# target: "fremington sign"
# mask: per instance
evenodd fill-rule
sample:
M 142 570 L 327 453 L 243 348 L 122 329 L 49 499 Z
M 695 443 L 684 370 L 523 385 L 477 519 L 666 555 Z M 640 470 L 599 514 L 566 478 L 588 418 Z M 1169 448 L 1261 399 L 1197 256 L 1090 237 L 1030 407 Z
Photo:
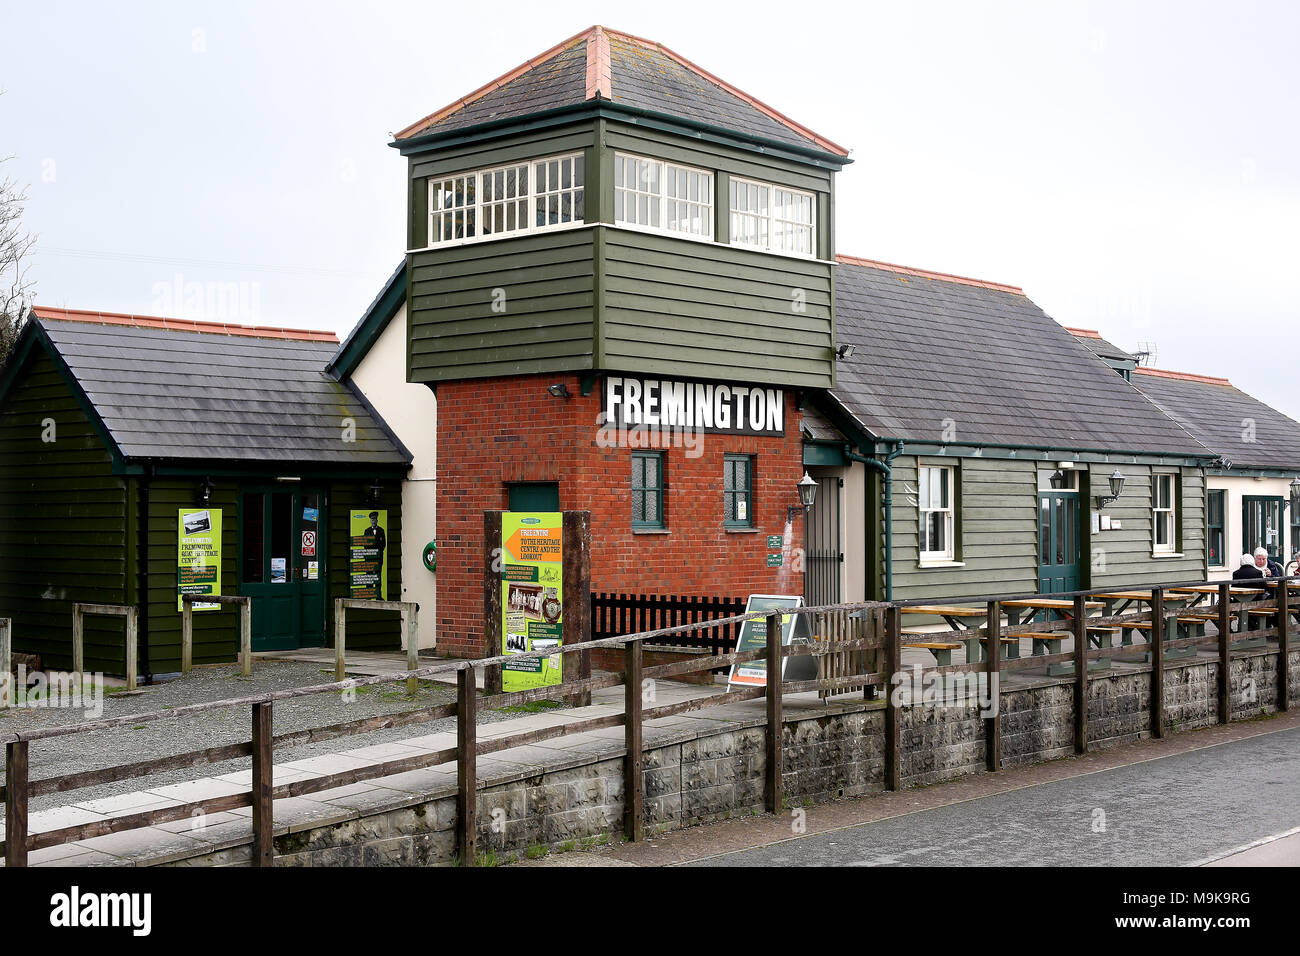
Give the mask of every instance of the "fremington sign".
M 602 394 L 603 424 L 615 428 L 765 436 L 783 436 L 785 400 L 783 389 L 734 384 L 620 376 L 605 377 Z

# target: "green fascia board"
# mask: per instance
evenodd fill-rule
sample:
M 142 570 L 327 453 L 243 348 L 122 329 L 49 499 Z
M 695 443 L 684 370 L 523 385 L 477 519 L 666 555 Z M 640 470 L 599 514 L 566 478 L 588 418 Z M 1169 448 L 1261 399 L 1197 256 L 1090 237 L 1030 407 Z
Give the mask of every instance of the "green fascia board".
M 327 373 L 340 382 L 350 377 L 401 307 L 407 300 L 407 260 L 404 256 L 400 265 L 388 278 L 380 292 L 367 308 L 358 322 L 349 333 L 326 367 Z
M 367 467 L 352 465 L 337 467 L 288 462 L 243 465 L 227 461 L 210 463 L 186 459 L 173 461 L 159 460 L 150 463 L 151 473 L 155 477 L 233 478 L 274 484 L 278 477 L 293 477 L 302 479 L 304 483 L 314 480 L 336 479 L 341 480 L 371 480 L 377 478 L 398 480 L 404 477 L 410 466 L 389 464 Z M 145 465 L 132 462 L 123 473 L 129 475 L 144 475 Z
M 11 355 L 0 373 L 0 408 L 2 408 L 10 390 L 18 377 L 33 349 L 40 347 L 47 353 L 59 374 L 73 394 L 79 406 L 111 456 L 113 474 L 122 474 L 125 460 L 119 447 L 80 383 L 48 336 L 38 317 L 32 312 L 27 320 Z
M 1219 467 L 1207 467 L 1206 472 L 1207 476 L 1216 477 L 1242 477 L 1281 478 L 1294 479 L 1300 476 L 1300 464 L 1292 469 L 1239 466 L 1234 464 L 1231 470 Z
M 531 131 L 569 122 L 576 116 L 604 117 L 634 124 L 642 124 L 678 135 L 750 150 L 835 171 L 852 162 L 850 158 L 813 147 L 806 148 L 756 135 L 742 133 L 700 121 L 597 99 L 539 112 L 528 116 L 477 124 L 467 129 L 431 133 L 388 144 L 405 156 L 456 146 L 470 144 L 497 137 Z
M 887 453 L 888 449 L 881 449 L 877 447 L 880 443 L 898 445 L 896 441 L 882 438 L 873 434 L 856 419 L 830 391 L 824 390 L 807 392 L 807 400 L 815 407 L 838 429 L 857 446 L 859 453 L 866 456 Z
M 804 440 L 802 462 L 804 466 L 845 467 L 849 463 L 845 457 L 843 445 L 839 443 L 819 441 L 812 441 Z

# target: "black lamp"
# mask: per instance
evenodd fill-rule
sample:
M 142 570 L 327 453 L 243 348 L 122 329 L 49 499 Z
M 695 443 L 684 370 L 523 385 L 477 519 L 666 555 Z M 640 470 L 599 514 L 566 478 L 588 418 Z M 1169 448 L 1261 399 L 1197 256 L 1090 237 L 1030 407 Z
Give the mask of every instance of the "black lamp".
M 375 504 L 379 503 L 382 490 L 382 485 L 379 479 L 375 478 L 368 489 L 368 494 L 370 502 Z
M 801 506 L 789 506 L 787 515 L 788 521 L 793 521 L 794 517 L 809 510 L 814 505 L 818 484 L 806 471 L 804 475 L 797 485 L 798 494 L 801 502 Z
M 1098 506 L 1099 510 L 1103 509 L 1109 504 L 1117 500 L 1122 494 L 1126 478 L 1121 472 L 1117 470 L 1112 475 L 1109 480 L 1109 485 L 1111 494 L 1108 496 L 1100 496 L 1098 499 Z
M 1058 490 L 1065 488 L 1067 483 L 1066 477 L 1063 470 L 1057 469 L 1049 478 L 1051 489 Z
M 198 487 L 198 499 L 200 505 L 207 506 L 210 502 L 212 494 L 215 489 L 215 485 L 210 477 L 205 477 Z
M 565 383 L 562 382 L 548 386 L 548 393 L 557 398 L 568 399 L 572 397 L 572 393 L 569 392 Z
M 1283 508 L 1285 510 L 1300 501 L 1300 477 L 1295 477 L 1289 485 L 1290 491 L 1290 496 L 1288 500 L 1284 501 Z

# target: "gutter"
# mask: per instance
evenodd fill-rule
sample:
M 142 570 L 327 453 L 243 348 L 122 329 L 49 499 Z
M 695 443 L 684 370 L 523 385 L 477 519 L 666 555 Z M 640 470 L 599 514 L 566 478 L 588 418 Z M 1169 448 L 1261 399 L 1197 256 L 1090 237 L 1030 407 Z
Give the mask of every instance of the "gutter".
M 884 601 L 892 601 L 892 462 L 904 452 L 904 444 L 903 440 L 895 440 L 893 449 L 887 455 L 883 462 L 876 458 L 861 455 L 853 451 L 850 445 L 844 445 L 844 455 L 848 460 L 859 462 L 882 473 L 884 477 L 883 509 L 884 513 Z M 868 596 L 871 592 L 870 581 L 865 591 Z

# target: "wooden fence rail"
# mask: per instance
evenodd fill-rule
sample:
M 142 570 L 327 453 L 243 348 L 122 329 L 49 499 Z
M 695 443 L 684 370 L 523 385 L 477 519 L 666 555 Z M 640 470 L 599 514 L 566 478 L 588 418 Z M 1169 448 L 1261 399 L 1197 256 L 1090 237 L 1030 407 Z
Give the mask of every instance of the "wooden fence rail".
M 137 690 L 138 656 L 137 646 L 138 636 L 138 608 L 134 606 L 85 603 L 73 603 L 72 608 L 72 622 L 73 678 L 79 688 L 84 678 L 85 659 L 84 646 L 84 617 L 89 616 L 120 616 L 125 618 L 125 664 L 126 690 L 131 691 Z
M 647 721 L 761 697 L 765 700 L 765 806 L 770 813 L 784 809 L 783 752 L 784 696 L 794 693 L 829 694 L 883 685 L 885 788 L 901 788 L 903 696 L 900 692 L 903 602 L 854 604 L 736 615 L 707 622 L 704 627 L 736 627 L 745 620 L 766 618 L 766 642 L 760 649 L 709 655 L 648 668 L 643 663 L 644 644 L 700 629 L 698 621 L 587 642 L 586 648 L 622 648 L 621 670 L 548 687 L 478 697 L 476 670 L 552 654 L 551 649 L 470 661 L 443 661 L 397 674 L 352 679 L 73 725 L 0 735 L 6 747 L 5 781 L 0 797 L 5 804 L 6 836 L 0 847 L 8 866 L 25 866 L 30 851 L 221 810 L 252 807 L 253 865 L 273 865 L 273 801 L 456 761 L 459 860 L 468 864 L 477 860 L 477 758 L 542 740 L 605 728 L 624 728 L 625 837 L 635 841 L 644 837 L 644 728 Z M 1127 653 L 1150 653 L 1154 701 L 1163 689 L 1166 650 L 1212 645 L 1218 651 L 1220 720 L 1230 720 L 1229 666 L 1233 652 L 1231 620 L 1251 609 L 1272 610 L 1276 625 L 1251 632 L 1251 637 L 1276 638 L 1280 650 L 1278 709 L 1288 708 L 1289 615 L 1298 611 L 1285 580 L 1267 600 L 1231 603 L 1229 585 L 1219 586 L 1212 614 L 1220 626 L 1219 636 L 1163 639 L 1166 622 L 1165 593 L 1171 586 L 1150 588 L 1149 641 L 1120 648 L 1088 648 L 1086 627 L 1101 618 L 1085 618 L 1087 592 L 1072 593 L 1074 620 L 1003 626 L 1003 600 L 987 599 L 982 629 L 984 660 L 922 669 L 926 676 L 961 672 L 985 683 L 984 711 L 988 770 L 1001 768 L 999 702 L 1002 673 L 1062 661 L 1073 662 L 1076 752 L 1087 752 L 1088 662 Z M 236 706 L 251 707 L 250 741 L 35 781 L 29 779 L 29 746 L 34 742 L 158 720 L 187 717 Z M 30 834 L 27 807 L 31 798 L 243 757 L 253 758 L 251 789 L 245 792 Z M 457 728 L 456 746 L 276 786 L 271 772 L 276 749 L 454 716 Z M 396 715 L 377 716 L 273 736 L 271 719 L 275 702 L 327 692 L 455 674 L 457 701 Z M 476 710 L 544 699 L 564 699 L 621 684 L 624 688 L 624 711 L 478 741 Z M 647 708 L 646 685 L 651 680 L 762 660 L 769 676 L 781 674 L 784 657 L 817 656 L 818 678 L 799 682 L 779 681 Z M 1054 634 L 1070 630 L 1076 646 L 1068 653 L 1008 659 L 1001 652 L 1004 635 Z M 812 644 L 787 648 L 781 645 L 781 614 L 810 614 L 823 631 Z M 349 605 L 404 611 L 404 603 L 339 599 Z M 1153 704 L 1151 734 L 1164 733 L 1163 708 Z M 405 632 L 414 645 L 413 612 Z M 1131 622 L 1142 615 L 1110 615 Z M 82 613 L 99 613 L 92 604 Z
M 338 682 L 346 678 L 345 648 L 346 634 L 346 610 L 350 608 L 398 612 L 401 618 L 400 627 L 406 643 L 408 671 L 415 671 L 419 669 L 418 656 L 418 603 L 346 598 L 335 598 L 335 677 Z M 418 688 L 418 678 L 410 676 L 407 680 L 407 694 L 414 697 Z
M 198 595 L 186 594 L 181 596 L 182 610 L 182 626 L 181 671 L 184 675 L 193 668 L 193 616 L 195 603 L 211 603 L 221 605 L 238 606 L 240 615 L 240 645 L 239 661 L 241 669 L 241 676 L 247 678 L 252 676 L 252 653 L 251 640 L 252 598 L 248 596 L 210 595 Z

